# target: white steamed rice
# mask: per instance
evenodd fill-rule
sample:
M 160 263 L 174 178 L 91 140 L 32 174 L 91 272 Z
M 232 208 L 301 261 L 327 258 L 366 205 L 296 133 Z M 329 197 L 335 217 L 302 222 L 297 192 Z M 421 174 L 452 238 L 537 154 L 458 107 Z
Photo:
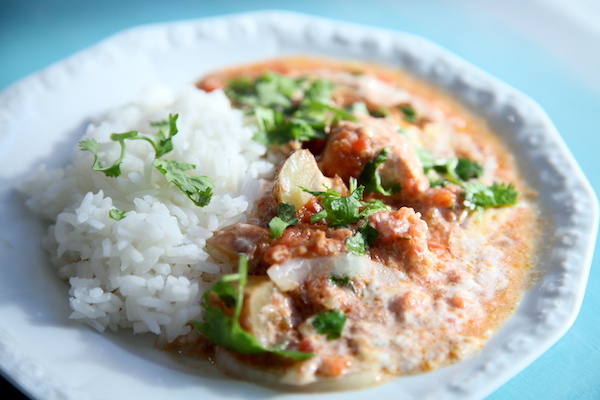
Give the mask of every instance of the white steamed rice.
M 177 124 L 179 132 L 173 139 L 174 150 L 163 157 L 195 164 L 196 169 L 187 173 L 209 176 L 215 185 L 213 199 L 207 207 L 198 207 L 151 165 L 155 154 L 150 145 L 142 140 L 126 141 L 127 153 L 121 167 L 122 175 L 114 179 L 92 170 L 93 154 L 75 149 L 71 162 L 64 169 L 48 170 L 42 168 L 20 189 L 27 195 L 26 206 L 51 222 L 44 243 L 61 278 L 68 280 L 72 318 L 86 323 L 100 331 L 107 329 L 132 328 L 135 333 L 151 332 L 165 335 L 168 342 L 188 332 L 190 321 L 201 318 L 200 298 L 210 285 L 209 277 L 231 270 L 226 260 L 216 260 L 207 253 L 205 245 L 214 230 L 235 223 L 245 221 L 256 200 L 263 195 L 263 179 L 273 175 L 274 165 L 262 159 L 267 149 L 252 140 L 252 131 L 244 126 L 241 112 L 231 109 L 228 99 L 221 91 L 206 93 L 189 86 L 176 97 L 166 89 L 153 89 L 137 104 L 113 110 L 99 122 L 89 126 L 84 138 L 95 138 L 102 146 L 101 158 L 105 166 L 117 159 L 120 149 L 116 142 L 109 143 L 110 133 L 134 130 L 151 134 L 157 132 L 148 122 L 166 120 L 169 113 L 179 113 Z M 109 218 L 108 212 L 115 208 L 126 211 L 125 218 L 118 221 Z

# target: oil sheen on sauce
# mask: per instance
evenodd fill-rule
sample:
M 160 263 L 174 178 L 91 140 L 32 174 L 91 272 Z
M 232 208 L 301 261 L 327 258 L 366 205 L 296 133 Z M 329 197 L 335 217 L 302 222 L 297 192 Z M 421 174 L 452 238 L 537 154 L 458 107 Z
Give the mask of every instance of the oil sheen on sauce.
M 457 361 L 477 351 L 511 313 L 531 281 L 538 228 L 535 195 L 520 176 L 514 158 L 483 121 L 470 114 L 446 94 L 400 72 L 373 65 L 306 58 L 286 58 L 215 72 L 198 83 L 197 88 L 208 91 L 226 89 L 230 82 L 244 76 L 249 83 L 269 71 L 289 78 L 328 81 L 331 90 L 327 105 L 353 113 L 353 120 L 337 118 L 324 128 L 325 135 L 303 141 L 295 140 L 271 145 L 271 156 L 280 166 L 265 197 L 256 205 L 251 220 L 216 231 L 209 244 L 214 250 L 231 257 L 233 266 L 238 253 L 244 253 L 249 259 L 249 273 L 240 320 L 241 327 L 255 337 L 265 349 L 278 346 L 315 355 L 299 362 L 269 354 L 243 355 L 211 344 L 196 331 L 168 346 L 178 352 L 210 358 L 228 374 L 259 383 L 296 390 L 342 390 L 371 385 L 392 377 L 425 372 Z M 386 192 L 364 191 L 361 204 L 379 200 L 385 207 L 354 222 L 336 225 L 313 217 L 326 208 L 322 197 L 309 193 L 333 189 L 342 197 L 350 195 L 354 179 L 361 185 L 361 174 L 385 148 L 387 159 L 374 170 Z M 519 195 L 515 203 L 481 207 L 467 201 L 469 184 L 475 182 L 489 188 L 495 183 L 512 184 Z M 347 318 L 338 339 L 316 332 L 314 318 L 333 309 Z M 286 227 L 278 238 L 271 237 L 269 222 L 277 215 L 280 202 L 293 205 L 297 222 Z M 367 225 L 378 232 L 361 254 L 351 251 L 346 243 Z M 466 159 L 482 168 L 476 175 L 458 178 L 451 160 Z M 301 104 L 304 94 L 291 93 L 292 104 Z

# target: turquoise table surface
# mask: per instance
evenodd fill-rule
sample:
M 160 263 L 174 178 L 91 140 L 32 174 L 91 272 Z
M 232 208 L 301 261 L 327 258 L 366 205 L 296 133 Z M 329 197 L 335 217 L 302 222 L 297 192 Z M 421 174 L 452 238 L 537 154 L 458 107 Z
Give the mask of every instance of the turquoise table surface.
M 597 193 L 600 189 L 600 16 L 600 0 L 506 0 L 424 0 L 315 1 L 289 2 L 261 0 L 256 1 L 148 0 L 143 1 L 113 0 L 92 1 L 76 0 L 0 0 L 0 90 L 28 75 L 126 28 L 142 24 L 197 18 L 255 10 L 278 9 L 295 11 L 383 28 L 414 33 L 435 42 L 528 95 L 541 105 L 553 121 Z M 596 254 L 591 269 L 586 293 L 580 313 L 570 330 L 552 347 L 531 365 L 491 395 L 489 400 L 520 399 L 600 399 L 600 255 Z

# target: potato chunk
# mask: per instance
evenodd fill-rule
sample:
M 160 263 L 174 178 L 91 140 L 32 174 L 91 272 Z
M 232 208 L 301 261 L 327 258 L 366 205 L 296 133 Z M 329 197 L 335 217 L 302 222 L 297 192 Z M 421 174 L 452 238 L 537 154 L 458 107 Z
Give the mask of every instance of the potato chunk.
M 311 190 L 323 190 L 323 184 L 331 187 L 331 179 L 324 176 L 319 167 L 315 158 L 310 151 L 303 149 L 294 152 L 283 164 L 277 175 L 273 189 L 273 193 L 278 203 L 282 203 L 293 204 L 297 211 L 313 196 L 301 189 L 304 188 Z
M 302 187 L 314 191 L 324 191 L 324 184 L 328 187 L 333 187 L 334 180 L 330 178 L 325 177 L 320 170 L 314 157 L 310 151 L 305 149 L 301 149 L 294 152 L 284 163 L 278 173 L 274 184 L 273 193 L 278 203 L 282 203 L 293 204 L 297 211 L 309 201 L 312 195 L 302 190 Z
M 292 310 L 289 298 L 279 291 L 267 276 L 249 276 L 247 285 L 244 289 L 244 300 L 240 317 L 240 325 L 255 337 L 263 347 L 269 348 L 279 343 L 287 342 L 292 338 L 286 337 L 292 327 Z

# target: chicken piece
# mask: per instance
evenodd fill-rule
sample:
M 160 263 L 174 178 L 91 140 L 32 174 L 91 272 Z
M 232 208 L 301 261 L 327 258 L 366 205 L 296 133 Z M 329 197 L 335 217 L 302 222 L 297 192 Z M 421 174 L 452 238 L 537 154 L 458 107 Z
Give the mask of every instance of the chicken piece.
M 279 238 L 273 240 L 268 248 L 260 250 L 265 252 L 262 256 L 263 262 L 269 266 L 275 264 L 281 264 L 290 259 L 300 257 L 311 258 L 329 256 L 344 253 L 348 250 L 345 243 L 348 237 L 352 236 L 352 231 L 345 228 L 335 229 L 322 225 L 305 224 L 302 223 L 288 227 Z
M 404 270 L 408 273 L 425 276 L 438 262 L 436 255 L 429 250 L 428 243 L 428 227 L 426 222 L 422 220 L 420 214 L 415 212 L 413 208 L 403 207 L 396 211 L 382 211 L 372 214 L 369 218 L 369 223 L 379 232 L 379 236 L 371 249 L 371 255 L 377 258 L 383 258 L 386 264 Z
M 262 227 L 257 225 L 242 223 L 232 225 L 228 226 L 214 232 L 213 236 L 207 240 L 207 244 L 211 246 L 220 252 L 226 255 L 232 260 L 236 259 L 239 253 L 244 253 L 251 259 L 258 245 L 268 239 L 269 233 L 268 229 Z
M 326 147 L 321 156 L 320 167 L 325 176 L 333 176 L 338 175 L 346 182 L 352 177 L 358 178 L 368 162 L 372 160 L 386 147 L 389 151 L 388 159 L 379 169 L 384 187 L 400 183 L 403 196 L 410 197 L 417 197 L 429 188 L 429 182 L 423 171 L 417 154 L 412 144 L 407 137 L 398 132 L 396 124 L 388 120 L 374 118 L 367 116 L 360 116 L 361 122 L 343 121 L 332 130 Z

